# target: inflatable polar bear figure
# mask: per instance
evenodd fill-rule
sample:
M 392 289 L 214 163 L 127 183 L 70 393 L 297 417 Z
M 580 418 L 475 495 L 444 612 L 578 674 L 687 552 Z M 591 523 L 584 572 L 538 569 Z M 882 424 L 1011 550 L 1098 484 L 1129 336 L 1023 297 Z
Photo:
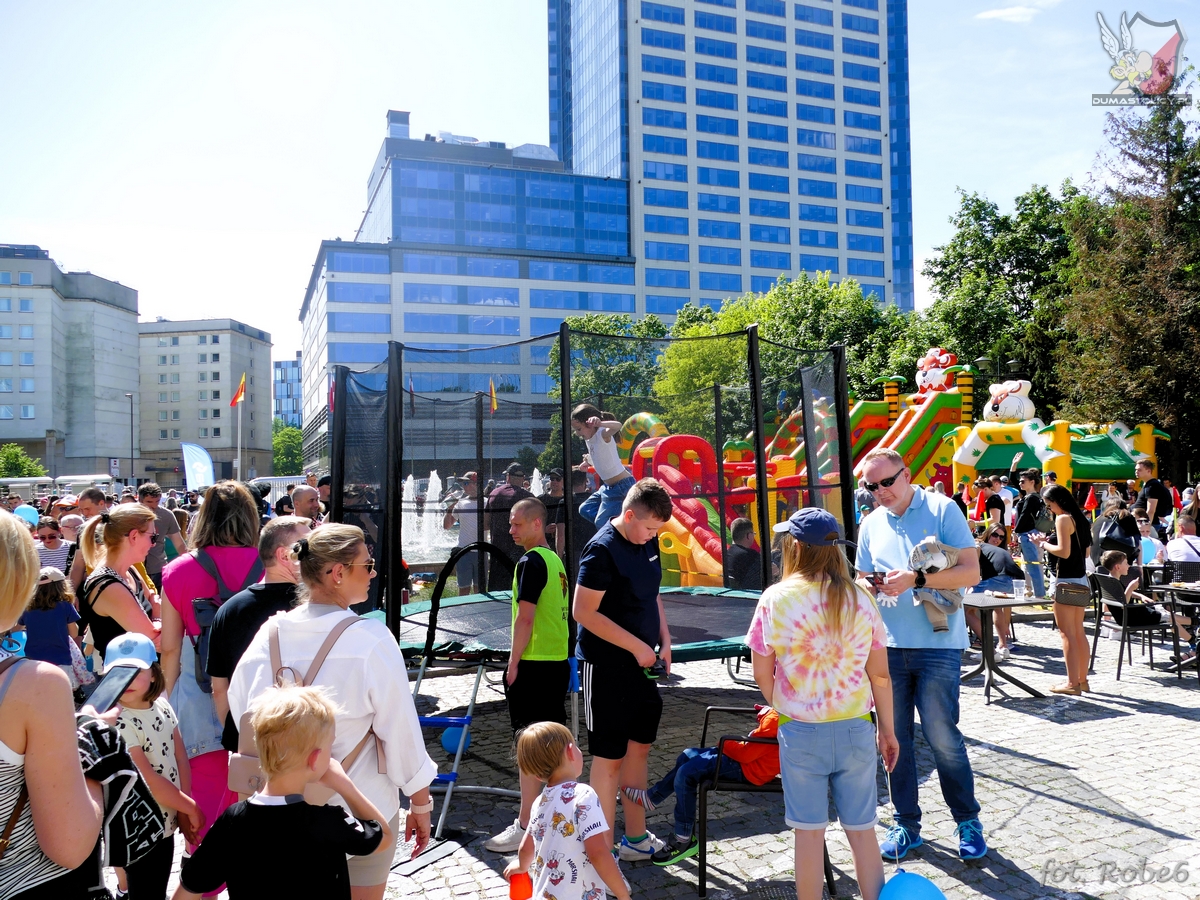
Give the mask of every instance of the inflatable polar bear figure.
M 988 421 L 1010 422 L 1032 420 L 1035 416 L 1035 407 L 1028 395 L 1032 385 L 1028 380 L 1011 380 L 991 385 L 989 389 L 991 396 L 984 410 L 984 419 Z

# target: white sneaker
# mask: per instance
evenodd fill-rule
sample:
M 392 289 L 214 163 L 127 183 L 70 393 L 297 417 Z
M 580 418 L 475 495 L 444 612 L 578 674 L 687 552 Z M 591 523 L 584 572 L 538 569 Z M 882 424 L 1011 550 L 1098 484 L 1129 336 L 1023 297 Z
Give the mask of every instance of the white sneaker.
M 635 844 L 628 841 L 627 837 L 623 836 L 619 848 L 619 859 L 627 861 L 649 861 L 654 854 L 665 846 L 665 842 L 657 837 L 651 832 L 647 831 L 646 838 Z
M 1004 646 L 1006 647 L 997 647 L 995 654 L 995 658 L 997 662 L 1004 662 L 1008 661 L 1011 655 L 1010 647 Z
M 489 851 L 501 853 L 509 853 L 517 851 L 525 833 L 526 829 L 520 825 L 518 818 L 500 833 L 485 842 L 484 847 Z

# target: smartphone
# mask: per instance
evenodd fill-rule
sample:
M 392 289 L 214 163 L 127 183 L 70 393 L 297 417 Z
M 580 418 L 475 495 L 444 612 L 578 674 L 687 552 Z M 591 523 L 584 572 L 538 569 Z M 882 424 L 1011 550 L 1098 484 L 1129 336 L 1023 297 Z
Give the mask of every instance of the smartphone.
M 645 667 L 644 671 L 648 679 L 656 680 L 667 675 L 666 663 L 661 659 L 656 659 L 655 663 L 649 667 Z
M 887 572 L 872 572 L 866 574 L 866 579 L 874 588 L 878 589 L 882 587 L 886 580 Z
M 103 714 L 115 706 L 136 676 L 141 671 L 138 667 L 119 665 L 111 668 L 107 671 L 88 699 L 86 705 L 93 707 L 98 714 Z

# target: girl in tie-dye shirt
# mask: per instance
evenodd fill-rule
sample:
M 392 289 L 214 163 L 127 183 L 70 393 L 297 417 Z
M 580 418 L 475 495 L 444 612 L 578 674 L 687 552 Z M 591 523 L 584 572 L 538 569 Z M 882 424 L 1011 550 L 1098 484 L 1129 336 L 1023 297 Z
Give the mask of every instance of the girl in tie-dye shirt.
M 900 751 L 892 724 L 892 691 L 887 665 L 886 637 L 882 619 L 870 596 L 852 580 L 849 563 L 839 544 L 836 520 L 825 510 L 806 507 L 775 528 L 784 533 L 781 554 L 783 581 L 763 591 L 746 640 L 752 652 L 755 679 L 768 703 L 781 713 L 778 735 L 786 821 L 795 830 L 797 895 L 819 896 L 829 791 L 850 843 L 863 900 L 876 900 L 883 885 L 883 868 L 874 829 L 876 822 L 876 745 L 890 772 Z M 878 736 L 869 715 L 874 706 L 877 714 Z

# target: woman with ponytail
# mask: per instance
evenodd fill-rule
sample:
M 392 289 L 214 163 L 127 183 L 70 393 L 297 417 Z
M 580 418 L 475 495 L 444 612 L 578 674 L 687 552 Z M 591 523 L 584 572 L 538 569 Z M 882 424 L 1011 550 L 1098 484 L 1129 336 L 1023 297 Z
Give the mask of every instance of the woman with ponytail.
M 93 643 L 100 653 L 116 637 L 127 632 L 142 634 L 154 641 L 156 648 L 160 643 L 160 623 L 152 621 L 145 611 L 144 583 L 135 570 L 136 565 L 143 562 L 151 547 L 159 539 L 154 512 L 136 504 L 125 504 L 90 518 L 80 536 L 80 551 L 89 573 L 78 595 L 81 627 L 91 629 Z

